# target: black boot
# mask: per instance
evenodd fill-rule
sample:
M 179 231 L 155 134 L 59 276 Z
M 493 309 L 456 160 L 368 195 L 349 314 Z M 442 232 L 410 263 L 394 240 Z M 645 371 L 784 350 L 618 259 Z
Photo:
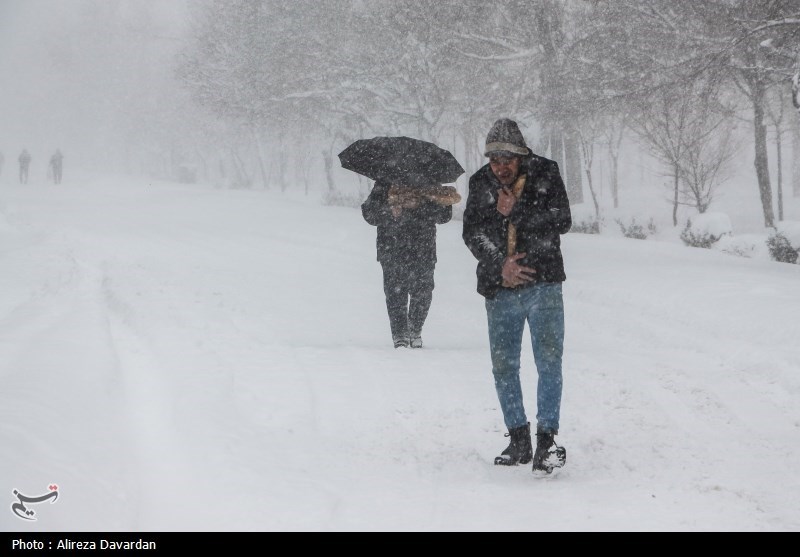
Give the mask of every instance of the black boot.
M 495 465 L 503 465 L 510 466 L 529 463 L 532 458 L 532 446 L 530 428 L 530 423 L 525 426 L 511 429 L 505 436 L 510 438 L 510 444 L 494 461 Z
M 554 440 L 554 433 L 537 431 L 536 435 L 537 443 L 535 454 L 533 458 L 533 462 L 532 469 L 534 474 L 548 474 L 552 473 L 553 469 L 563 467 L 566 461 L 566 449 L 556 444 Z

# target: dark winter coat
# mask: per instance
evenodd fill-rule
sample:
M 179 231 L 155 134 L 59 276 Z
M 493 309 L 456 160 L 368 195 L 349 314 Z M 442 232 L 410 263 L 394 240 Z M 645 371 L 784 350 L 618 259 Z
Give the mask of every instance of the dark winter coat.
M 411 264 L 415 263 L 434 264 L 436 260 L 436 225 L 446 223 L 452 219 L 452 206 L 444 206 L 424 199 L 415 209 L 404 209 L 398 218 L 393 217 L 388 201 L 388 192 L 391 184 L 384 181 L 377 181 L 369 195 L 362 205 L 362 214 L 367 223 L 377 227 L 377 260 L 383 263 Z
M 560 246 L 560 235 L 568 232 L 572 224 L 570 207 L 565 187 L 556 162 L 545 158 L 533 155 L 522 162 L 521 171 L 527 173 L 526 183 L 520 198 L 507 219 L 497 209 L 498 190 L 503 187 L 497 180 L 488 164 L 481 168 L 470 178 L 468 195 L 463 221 L 463 240 L 477 260 L 477 291 L 486 298 L 493 298 L 502 286 L 502 267 L 507 254 L 507 238 L 509 221 L 515 225 L 517 233 L 516 253 L 527 253 L 518 263 L 536 269 L 535 280 L 516 288 L 524 288 L 538 282 L 563 282 L 566 278 Z

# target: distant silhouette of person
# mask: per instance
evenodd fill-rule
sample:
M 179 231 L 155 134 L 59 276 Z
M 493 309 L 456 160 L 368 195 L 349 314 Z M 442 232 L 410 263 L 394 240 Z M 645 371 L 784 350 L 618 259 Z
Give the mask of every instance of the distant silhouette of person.
M 63 156 L 60 150 L 61 149 L 57 149 L 50 159 L 49 163 L 53 179 L 55 184 L 60 184 L 62 179 Z
M 28 180 L 29 170 L 31 160 L 31 156 L 25 147 L 22 152 L 19 156 L 19 175 L 20 183 L 27 184 Z

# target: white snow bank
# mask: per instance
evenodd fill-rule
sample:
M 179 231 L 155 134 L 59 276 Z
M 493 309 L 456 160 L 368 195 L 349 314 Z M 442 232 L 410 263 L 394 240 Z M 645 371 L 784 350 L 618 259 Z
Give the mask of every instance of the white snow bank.
M 718 212 L 709 212 L 693 216 L 688 221 L 689 229 L 696 235 L 708 235 L 718 239 L 726 235 L 733 235 L 733 230 L 730 218 L 727 214 Z
M 788 240 L 793 248 L 800 251 L 800 221 L 781 221 L 776 224 L 776 231 Z

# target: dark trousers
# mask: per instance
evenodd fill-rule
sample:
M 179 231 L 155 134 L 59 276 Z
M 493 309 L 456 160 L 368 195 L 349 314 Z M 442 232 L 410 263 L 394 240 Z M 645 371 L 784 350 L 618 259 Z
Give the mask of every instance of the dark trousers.
M 391 331 L 393 338 L 407 338 L 411 335 L 419 336 L 427 316 L 432 300 L 432 294 L 434 287 L 434 263 L 421 263 L 417 262 L 409 263 L 382 262 L 384 290 Z
M 29 168 L 27 165 L 23 165 L 21 166 L 20 167 L 20 183 L 22 183 L 26 184 L 28 181 L 28 176 Z

